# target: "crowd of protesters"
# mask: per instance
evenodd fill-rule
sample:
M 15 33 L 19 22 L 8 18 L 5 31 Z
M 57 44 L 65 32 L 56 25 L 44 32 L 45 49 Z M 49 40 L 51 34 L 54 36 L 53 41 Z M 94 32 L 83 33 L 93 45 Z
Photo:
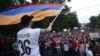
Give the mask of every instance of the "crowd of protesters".
M 96 32 L 100 33 L 100 32 L 95 30 L 91 31 L 87 30 L 83 32 L 82 32 L 79 30 L 73 30 L 75 31 L 71 31 L 67 32 L 68 31 L 64 32 L 55 32 L 47 34 L 42 35 L 39 42 L 40 44 L 40 52 L 42 56 L 100 56 L 100 50 L 99 52 L 100 49 L 100 45 L 98 37 L 97 39 L 95 38 L 91 38 L 89 35 L 90 32 Z M 60 36 L 60 39 L 58 39 L 54 40 L 56 39 L 52 37 L 55 36 Z
M 13 36 L 9 34 L 5 35 L 4 35 L 0 33 L 0 56 L 12 56 L 10 55 L 14 56 L 18 56 L 17 50 L 19 50 L 14 48 L 18 48 L 18 45 L 14 43 L 16 42 L 16 38 Z
M 39 45 L 40 43 L 40 52 L 41 56 L 100 56 L 100 38 L 91 38 L 89 35 L 90 32 L 96 32 L 100 33 L 100 31 L 98 30 L 92 30 L 94 31 L 88 30 L 84 30 L 84 32 L 81 32 L 81 31 L 77 29 L 77 30 L 64 31 L 60 32 L 55 32 L 45 33 L 40 36 Z M 7 36 L 5 37 L 1 35 L 0 36 L 0 56 L 12 56 L 10 55 L 14 56 L 18 56 L 18 47 L 16 42 L 16 38 L 14 37 Z M 57 39 L 52 36 L 58 36 L 59 38 Z M 8 55 L 3 55 L 6 54 Z

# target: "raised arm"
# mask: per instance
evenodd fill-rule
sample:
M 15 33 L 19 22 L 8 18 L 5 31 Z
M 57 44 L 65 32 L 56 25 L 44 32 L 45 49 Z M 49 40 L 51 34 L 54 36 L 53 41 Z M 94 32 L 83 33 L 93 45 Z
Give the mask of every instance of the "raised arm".
M 48 27 L 45 29 L 40 29 L 40 33 L 50 32 L 52 29 L 52 27 L 53 23 L 50 23 Z

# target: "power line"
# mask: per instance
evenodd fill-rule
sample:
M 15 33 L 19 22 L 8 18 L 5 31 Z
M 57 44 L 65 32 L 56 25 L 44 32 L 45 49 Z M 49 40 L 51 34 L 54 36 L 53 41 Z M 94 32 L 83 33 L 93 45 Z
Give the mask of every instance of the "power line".
M 82 8 L 75 9 L 75 10 L 79 10 L 84 9 L 96 7 L 100 6 L 100 4 L 96 5 L 95 5 Z

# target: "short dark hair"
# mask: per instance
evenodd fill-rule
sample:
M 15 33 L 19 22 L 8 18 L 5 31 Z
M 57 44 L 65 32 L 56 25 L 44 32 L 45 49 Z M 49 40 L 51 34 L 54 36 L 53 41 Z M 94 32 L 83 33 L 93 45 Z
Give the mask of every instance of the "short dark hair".
M 33 18 L 35 17 L 33 16 L 24 15 L 23 17 L 22 15 L 21 22 L 22 27 L 23 26 L 27 26 L 32 19 Z

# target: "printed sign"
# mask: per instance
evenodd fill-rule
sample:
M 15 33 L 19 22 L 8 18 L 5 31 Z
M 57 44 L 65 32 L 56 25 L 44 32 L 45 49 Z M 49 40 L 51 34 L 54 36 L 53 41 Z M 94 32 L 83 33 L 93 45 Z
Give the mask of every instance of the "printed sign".
M 99 35 L 99 33 L 89 33 L 90 38 L 100 38 Z

